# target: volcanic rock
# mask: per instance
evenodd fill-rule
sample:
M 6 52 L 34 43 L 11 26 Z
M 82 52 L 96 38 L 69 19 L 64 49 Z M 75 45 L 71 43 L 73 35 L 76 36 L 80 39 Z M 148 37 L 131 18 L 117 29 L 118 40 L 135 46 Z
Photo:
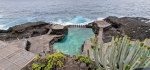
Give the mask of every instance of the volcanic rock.
M 63 35 L 67 33 L 68 29 L 66 27 L 57 25 L 58 24 L 52 24 L 44 22 L 38 21 L 40 22 L 29 22 L 24 24 L 18 25 L 11 27 L 7 30 L 0 30 L 0 40 L 7 41 L 14 40 L 18 38 L 19 39 L 33 37 L 43 35 L 49 33 L 47 32 L 51 30 L 50 34 L 51 33 L 55 35 Z M 58 26 L 54 28 L 55 29 L 51 28 L 54 26 Z
M 105 17 L 105 21 L 109 22 L 111 25 L 111 26 L 104 28 L 104 35 L 103 39 L 105 42 L 109 42 L 111 40 L 111 36 L 120 36 L 127 35 L 133 40 L 137 39 L 142 41 L 143 40 L 146 38 L 150 38 L 150 19 L 139 17 L 125 17 L 119 18 L 114 16 L 110 16 L 106 18 Z

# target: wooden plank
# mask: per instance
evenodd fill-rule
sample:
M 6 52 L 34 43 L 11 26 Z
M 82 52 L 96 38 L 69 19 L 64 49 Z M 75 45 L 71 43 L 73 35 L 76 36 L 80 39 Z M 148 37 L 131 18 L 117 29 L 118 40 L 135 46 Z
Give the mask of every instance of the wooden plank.
M 23 58 L 29 60 L 35 57 L 36 56 L 32 53 L 28 52 L 24 50 L 25 51 L 21 51 L 18 53 L 15 54 L 18 55 L 18 56 Z
M 3 49 L 1 50 L 0 51 L 0 56 L 4 58 L 12 54 L 13 53 L 4 49 Z
M 9 68 L 8 66 L 6 70 L 21 70 L 22 68 L 14 64 L 10 65 Z
M 9 46 L 3 49 L 5 49 L 5 50 L 13 53 L 19 50 L 20 50 L 20 48 Z
M 0 60 L 0 68 L 4 70 L 7 70 L 8 67 L 11 67 L 12 64 L 14 64 L 5 59 L 1 59 L 3 60 Z
M 22 58 L 16 61 L 18 62 L 15 62 L 16 64 L 23 68 L 25 65 L 25 64 L 29 62 L 31 60 L 29 60 Z
M 13 45 L 11 45 L 9 43 L 5 43 L 1 42 L 3 43 L 2 45 L 0 41 L 0 70 L 20 70 L 29 63 L 33 60 L 36 55 L 32 53 L 25 50 L 26 49 L 19 48 Z M 5 45 L 8 44 L 9 44 L 9 45 Z

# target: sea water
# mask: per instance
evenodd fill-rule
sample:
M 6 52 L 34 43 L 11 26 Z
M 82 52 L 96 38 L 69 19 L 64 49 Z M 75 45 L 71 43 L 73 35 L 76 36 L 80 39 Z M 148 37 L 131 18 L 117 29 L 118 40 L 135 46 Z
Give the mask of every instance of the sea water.
M 73 24 L 88 23 L 97 19 L 98 18 L 105 18 L 109 16 L 115 16 L 120 17 L 124 16 L 140 17 L 150 18 L 150 1 L 148 0 L 0 0 L 0 29 L 6 29 L 12 26 L 19 24 L 23 24 L 27 22 L 45 21 L 46 22 L 54 22 L 60 24 Z

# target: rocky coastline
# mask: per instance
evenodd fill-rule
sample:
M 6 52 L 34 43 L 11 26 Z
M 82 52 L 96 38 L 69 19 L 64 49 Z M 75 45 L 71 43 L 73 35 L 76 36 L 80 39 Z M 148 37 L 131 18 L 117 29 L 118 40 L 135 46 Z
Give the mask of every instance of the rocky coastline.
M 7 30 L 0 30 L 0 42 L 3 43 L 7 44 L 7 46 L 17 47 L 25 49 L 25 50 L 41 56 L 45 56 L 53 53 L 53 49 L 52 45 L 56 42 L 63 39 L 66 34 L 68 33 L 68 28 L 71 26 L 65 26 L 57 24 L 43 22 L 41 21 L 37 22 L 30 22 L 20 25 L 18 25 L 11 27 Z M 139 17 L 125 17 L 119 18 L 114 16 L 110 16 L 106 18 L 103 20 L 107 22 L 111 25 L 103 29 L 103 35 L 102 39 L 103 39 L 105 43 L 104 46 L 108 46 L 108 44 L 111 40 L 111 36 L 119 36 L 128 35 L 134 42 L 134 40 L 138 40 L 142 41 L 146 38 L 150 39 L 150 19 L 143 18 Z M 72 70 L 76 70 L 76 68 L 83 70 L 87 70 L 89 67 L 84 63 L 78 63 L 75 61 L 71 59 L 73 58 L 67 55 L 67 63 L 70 63 L 65 65 L 66 66 L 65 69 Z M 83 26 L 86 28 L 92 28 L 95 35 L 98 35 L 99 33 L 100 28 L 98 26 L 95 22 L 93 22 Z M 83 53 L 82 54 L 86 53 L 88 48 L 90 48 L 92 44 L 89 39 L 83 43 L 82 48 Z M 73 68 L 67 65 L 75 66 Z M 106 48 L 102 49 L 105 50 L 106 50 Z M 60 69 L 58 67 L 58 69 L 56 68 L 58 70 Z M 93 38 L 94 36 L 90 37 Z M 30 63 L 29 66 L 31 65 Z M 80 27 L 82 27 L 81 25 Z M 72 64 L 74 65 L 71 65 Z
M 57 41 L 63 39 L 63 37 L 67 34 L 69 26 L 63 26 L 58 24 L 48 23 L 40 21 L 38 22 L 30 22 L 20 25 L 18 25 L 11 27 L 7 30 L 0 30 L 0 40 L 3 41 L 10 42 L 14 43 L 12 45 L 16 44 L 12 41 L 15 41 L 19 39 L 29 39 L 33 37 L 37 37 L 37 38 L 41 36 L 42 35 L 56 35 L 51 39 L 49 41 L 49 46 L 52 50 L 52 45 Z M 145 39 L 146 38 L 150 38 L 150 19 L 139 17 L 123 17 L 119 18 L 114 16 L 110 16 L 104 19 L 104 20 L 109 23 L 111 24 L 111 25 L 103 29 L 104 30 L 103 35 L 104 35 L 102 39 L 103 39 L 105 43 L 110 42 L 111 40 L 111 36 L 119 36 L 128 35 L 131 39 L 132 40 L 137 40 L 137 39 L 141 41 Z M 98 25 L 94 22 L 88 24 L 84 27 L 88 28 L 92 28 L 94 33 L 97 34 L 99 34 L 99 29 Z M 83 43 L 82 47 L 82 51 L 83 49 L 84 45 Z M 29 47 L 29 43 L 28 41 L 28 45 Z
M 111 40 L 111 36 L 116 36 L 114 37 L 119 36 L 128 35 L 131 39 L 132 40 L 138 40 L 142 41 L 147 38 L 149 39 L 150 37 L 150 19 L 139 17 L 121 17 L 121 18 L 114 16 L 110 16 L 104 19 L 104 21 L 105 21 L 111 24 L 111 25 L 103 29 L 104 31 L 103 35 L 104 33 L 103 39 L 105 43 L 108 42 L 112 41 Z M 90 25 L 88 26 L 92 28 L 95 34 L 98 34 L 99 30 L 98 25 L 94 22 L 87 24 Z
M 0 30 L 0 40 L 6 42 L 7 42 L 8 46 L 15 46 L 17 47 L 26 49 L 28 51 L 33 52 L 33 53 L 42 55 L 47 53 L 48 52 L 52 53 L 52 44 L 60 39 L 61 39 L 67 34 L 68 30 L 65 26 L 57 25 L 59 24 L 48 23 L 40 21 L 38 22 L 30 22 L 20 25 L 18 25 L 11 27 L 7 30 Z M 22 47 L 23 46 L 25 47 Z

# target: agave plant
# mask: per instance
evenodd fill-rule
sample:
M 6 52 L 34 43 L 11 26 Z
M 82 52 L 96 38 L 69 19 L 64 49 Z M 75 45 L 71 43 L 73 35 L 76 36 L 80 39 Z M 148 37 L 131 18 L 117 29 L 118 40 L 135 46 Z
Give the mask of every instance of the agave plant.
M 102 52 L 102 48 L 105 47 L 103 41 L 102 41 L 99 43 L 98 43 L 96 38 L 92 39 L 91 38 L 91 42 L 94 44 L 91 46 L 95 62 L 98 70 L 132 70 L 136 68 L 143 68 L 150 67 L 150 47 L 149 47 L 145 45 L 146 40 L 142 42 L 138 41 L 135 41 L 134 44 L 131 44 L 131 41 L 129 37 L 127 36 L 123 36 L 125 37 L 119 37 L 121 38 L 115 37 L 117 38 L 112 37 L 111 45 L 108 46 L 105 52 Z M 88 52 L 89 54 L 89 49 Z

